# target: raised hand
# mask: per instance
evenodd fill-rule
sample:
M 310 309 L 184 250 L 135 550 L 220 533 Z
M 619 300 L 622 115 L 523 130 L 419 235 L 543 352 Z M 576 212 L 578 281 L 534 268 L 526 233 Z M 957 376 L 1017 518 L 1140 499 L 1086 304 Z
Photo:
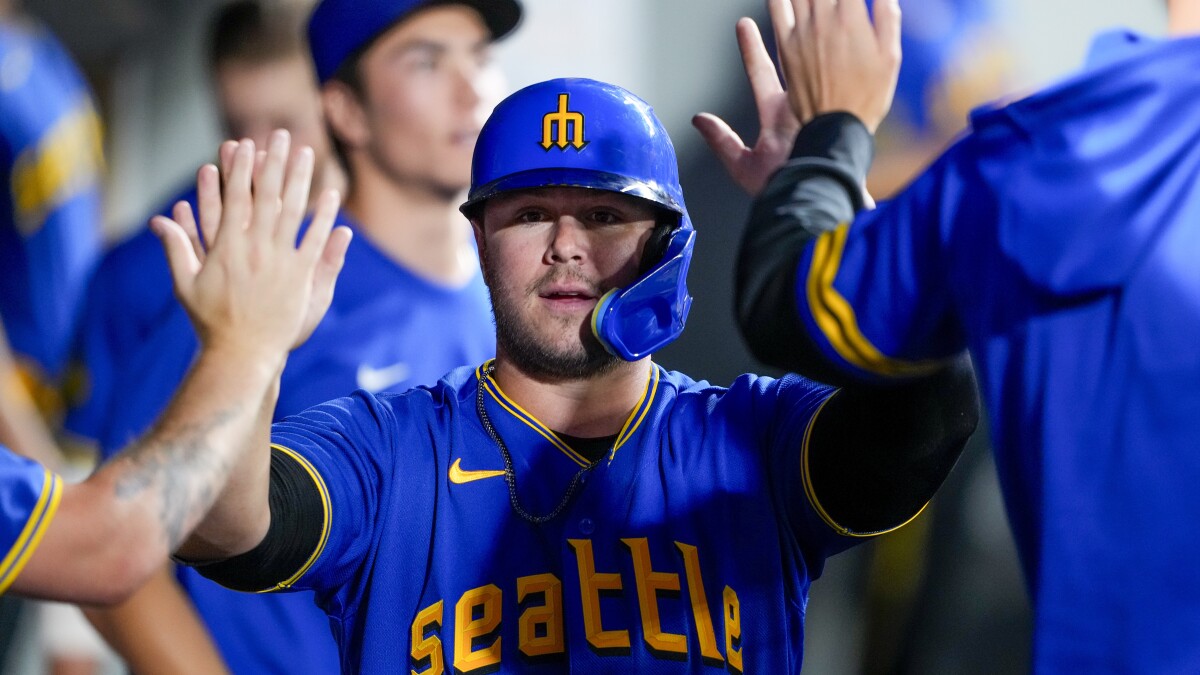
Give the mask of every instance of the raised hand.
M 779 56 L 793 113 L 804 123 L 823 113 L 843 111 L 855 114 L 873 134 L 890 109 L 898 76 L 901 57 L 900 42 L 900 12 L 898 0 L 874 0 L 874 25 L 862 0 L 769 0 L 769 9 L 777 40 Z
M 223 191 L 217 167 L 208 164 L 197 172 L 199 223 L 186 203 L 176 204 L 172 218 L 156 217 L 150 224 L 164 244 L 178 297 L 190 316 L 204 349 L 282 361 L 287 351 L 305 340 L 327 310 L 351 235 L 346 227 L 333 228 L 340 197 L 334 191 L 321 195 L 306 233 L 297 247 L 296 239 L 305 214 L 313 168 L 312 149 L 302 148 L 289 156 L 290 140 L 286 131 L 275 131 L 265 153 L 257 153 L 252 141 L 228 142 L 221 149 L 222 163 L 226 168 Z
M 758 113 L 760 128 L 759 136 L 753 148 L 747 147 L 738 134 L 723 120 L 709 113 L 700 113 L 693 118 L 693 124 L 717 156 L 736 183 L 752 196 L 757 196 L 770 176 L 787 161 L 800 126 L 761 37 L 758 27 L 751 19 L 743 18 L 736 23 L 736 34 L 747 77 L 750 83 Z

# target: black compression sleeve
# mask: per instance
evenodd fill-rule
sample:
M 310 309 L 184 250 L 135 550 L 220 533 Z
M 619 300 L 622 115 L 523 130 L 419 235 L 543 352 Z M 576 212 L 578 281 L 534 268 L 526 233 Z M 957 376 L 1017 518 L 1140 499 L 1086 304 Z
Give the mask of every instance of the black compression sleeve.
M 845 387 L 824 406 L 814 426 L 808 454 L 808 473 L 818 502 L 836 523 L 855 533 L 875 533 L 904 523 L 928 501 L 947 476 L 979 421 L 980 407 L 976 383 L 969 358 L 965 354 L 934 375 L 885 387 Z
M 262 541 L 250 551 L 224 561 L 195 565 L 200 574 L 230 589 L 251 592 L 257 592 L 272 589 L 285 580 L 290 578 L 306 564 L 318 546 L 322 533 L 326 516 L 321 494 L 313 479 L 299 463 L 285 453 L 273 448 L 271 458 L 269 499 L 271 514 L 270 528 Z
M 856 117 L 848 113 L 832 113 L 816 117 L 799 132 L 790 161 L 772 177 L 761 195 L 754 202 L 737 261 L 735 307 L 740 329 L 752 353 L 764 363 L 790 371 L 799 372 L 819 380 L 840 384 L 848 380 L 823 361 L 804 329 L 797 310 L 794 288 L 800 255 L 810 240 L 852 218 L 863 205 L 862 185 L 873 154 L 873 137 Z

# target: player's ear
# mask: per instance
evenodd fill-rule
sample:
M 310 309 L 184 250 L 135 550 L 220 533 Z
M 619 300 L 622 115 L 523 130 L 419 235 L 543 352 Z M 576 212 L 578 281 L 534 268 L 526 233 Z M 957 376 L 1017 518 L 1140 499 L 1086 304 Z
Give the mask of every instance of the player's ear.
M 340 143 L 349 148 L 363 147 L 369 140 L 369 130 L 362 102 L 357 94 L 344 82 L 335 79 L 326 83 L 321 90 L 322 108 L 330 130 Z

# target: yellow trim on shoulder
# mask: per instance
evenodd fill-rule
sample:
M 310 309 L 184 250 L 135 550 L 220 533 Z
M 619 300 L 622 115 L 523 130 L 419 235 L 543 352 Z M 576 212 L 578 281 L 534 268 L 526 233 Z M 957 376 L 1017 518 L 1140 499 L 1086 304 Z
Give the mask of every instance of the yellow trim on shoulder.
M 331 502 L 326 484 L 311 462 L 291 449 L 278 444 L 272 443 L 270 448 L 278 450 L 298 463 L 309 475 L 317 487 L 322 501 L 323 516 L 322 531 L 317 545 L 313 552 L 304 564 L 288 579 L 258 593 L 266 593 L 289 588 L 307 572 L 320 556 L 324 549 L 329 537 L 331 525 Z
M 842 223 L 836 229 L 823 233 L 816 241 L 806 284 L 806 296 L 814 321 L 839 356 L 860 369 L 881 375 L 892 377 L 927 374 L 941 368 L 944 362 L 939 360 L 907 361 L 886 356 L 861 332 L 853 307 L 833 286 L 841 262 L 850 223 Z
M 832 529 L 840 535 L 855 538 L 868 538 L 895 531 L 910 523 L 920 515 L 928 505 L 929 501 L 909 518 L 894 527 L 872 532 L 855 532 L 835 521 L 822 505 L 817 497 L 811 478 L 811 473 L 809 469 L 809 453 L 811 437 L 818 417 L 825 406 L 841 390 L 835 390 L 830 396 L 825 399 L 811 417 L 805 431 L 802 447 L 801 466 L 802 480 L 807 498 L 820 518 Z
M 4 593 L 20 574 L 23 568 L 38 547 L 49 525 L 53 520 L 62 497 L 62 478 L 45 468 L 43 486 L 38 500 L 31 512 L 22 531 L 0 565 L 0 594 Z

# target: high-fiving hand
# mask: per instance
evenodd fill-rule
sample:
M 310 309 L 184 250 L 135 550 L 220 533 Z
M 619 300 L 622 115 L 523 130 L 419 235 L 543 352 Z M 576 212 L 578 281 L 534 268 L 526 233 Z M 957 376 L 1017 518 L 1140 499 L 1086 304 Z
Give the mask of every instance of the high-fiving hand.
M 328 308 L 351 236 L 349 228 L 333 226 L 341 197 L 332 190 L 321 195 L 301 243 L 295 243 L 305 214 L 313 170 L 313 153 L 307 146 L 291 153 L 288 132 L 280 130 L 273 133 L 266 152 L 256 152 L 253 141 L 226 142 L 220 150 L 225 185 L 215 165 L 204 165 L 197 174 L 199 226 L 187 202 L 180 202 L 173 210 L 174 218 L 156 217 L 150 224 L 165 247 L 178 298 L 190 315 L 203 348 L 254 359 L 284 359 L 287 352 L 307 339 Z
M 875 22 L 870 20 L 863 0 L 769 0 L 769 8 L 786 85 L 784 89 L 755 23 L 746 17 L 737 21 L 737 39 L 758 112 L 761 134 L 751 149 L 722 119 L 708 113 L 699 113 L 692 121 L 734 180 L 753 197 L 760 192 L 772 174 L 786 162 L 800 127 L 819 114 L 840 111 L 851 112 L 873 133 L 890 108 L 898 76 L 900 61 L 900 12 L 897 0 L 875 0 Z
M 900 11 L 898 0 L 874 0 L 874 24 L 862 0 L 769 0 L 769 8 L 792 109 L 803 124 L 823 113 L 845 111 L 856 115 L 873 134 L 891 107 L 901 60 L 900 35 Z

